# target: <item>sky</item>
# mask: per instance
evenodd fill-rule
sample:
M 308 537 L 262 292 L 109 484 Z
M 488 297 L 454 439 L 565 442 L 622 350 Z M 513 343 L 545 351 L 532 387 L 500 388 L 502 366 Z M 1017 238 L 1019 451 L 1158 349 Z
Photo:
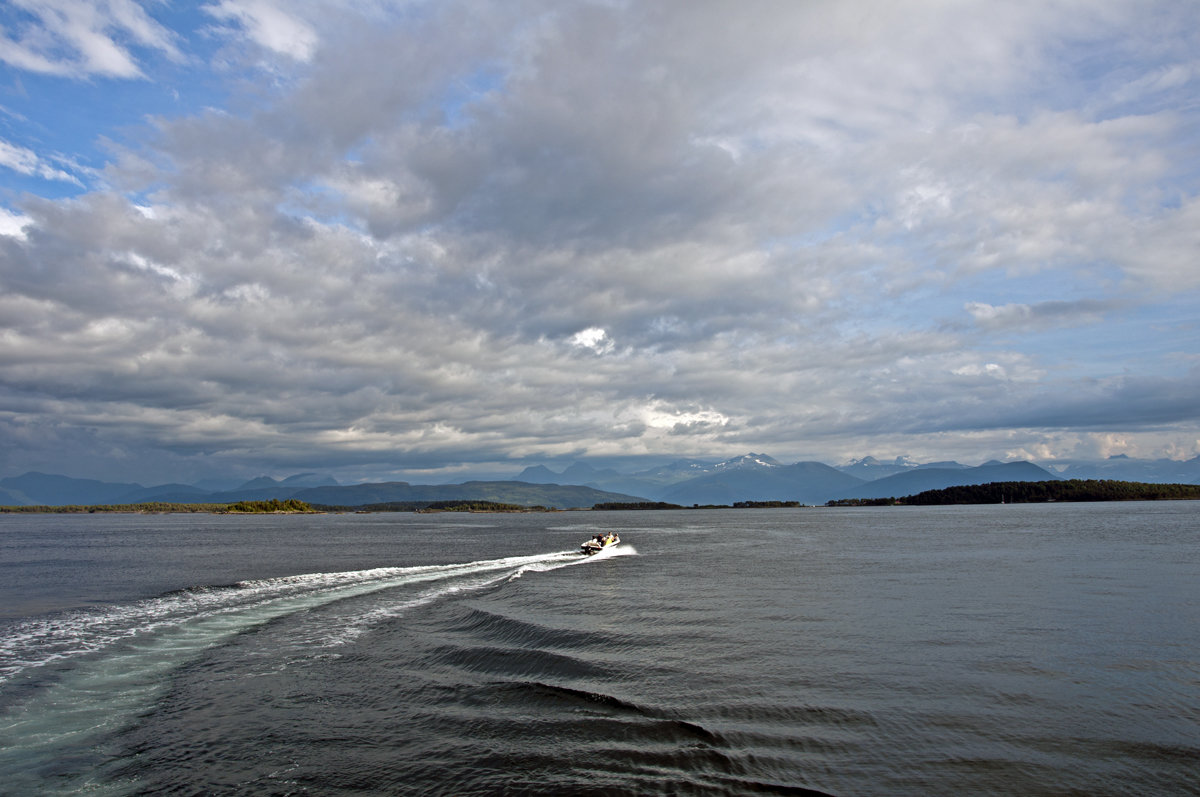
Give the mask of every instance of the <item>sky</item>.
M 453 481 L 581 460 L 631 471 L 683 458 L 719 459 L 756 451 L 787 461 L 842 463 L 865 456 L 961 461 L 1196 457 L 1200 441 L 1200 3 L 1171 0 L 655 1 L 8 0 L 0 6 L 0 476 L 38 471 L 145 484 L 316 471 L 347 480 Z

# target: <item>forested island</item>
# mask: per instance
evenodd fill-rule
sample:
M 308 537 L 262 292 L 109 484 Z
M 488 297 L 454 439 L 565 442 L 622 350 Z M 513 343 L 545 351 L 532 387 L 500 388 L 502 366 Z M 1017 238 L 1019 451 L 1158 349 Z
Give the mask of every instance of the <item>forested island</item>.
M 979 485 L 966 485 L 926 491 L 914 495 L 897 498 L 843 499 L 829 501 L 825 506 L 948 505 L 1021 503 L 1078 502 L 1168 500 L 1200 500 L 1200 485 L 1146 483 L 1109 480 L 1054 480 L 1033 482 L 995 482 Z

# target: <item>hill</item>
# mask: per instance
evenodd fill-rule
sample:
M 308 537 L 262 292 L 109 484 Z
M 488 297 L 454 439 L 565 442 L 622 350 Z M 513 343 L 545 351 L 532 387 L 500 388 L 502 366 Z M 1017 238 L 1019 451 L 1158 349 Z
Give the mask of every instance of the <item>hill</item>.
M 16 499 L 9 505 L 50 505 L 127 503 L 123 499 L 126 495 L 145 490 L 142 485 L 135 483 L 112 483 L 91 479 L 80 479 L 31 471 L 19 476 L 0 479 L 0 500 Z
M 787 466 L 764 454 L 751 453 L 712 464 L 689 460 L 625 476 L 611 470 L 599 471 L 573 464 L 560 474 L 541 466 L 528 467 L 521 475 L 530 481 L 564 483 L 570 474 L 589 479 L 586 486 L 681 505 L 728 505 L 748 501 L 795 501 L 820 505 L 831 499 L 893 497 L 962 484 L 977 484 L 992 481 L 1030 481 L 1053 480 L 1057 476 L 1029 462 L 1000 463 L 990 462 L 974 468 L 950 461 L 921 464 L 902 457 L 886 464 L 869 457 L 838 469 L 819 462 L 798 462 Z
M 903 456 L 884 462 L 869 456 L 835 468 L 816 461 L 783 464 L 766 454 L 752 453 L 721 461 L 683 460 L 630 473 L 573 461 L 559 473 L 539 464 L 527 468 L 514 480 L 475 480 L 464 484 L 414 485 L 404 482 L 339 485 L 333 476 L 315 472 L 298 473 L 280 480 L 265 475 L 246 481 L 208 479 L 194 484 L 163 484 L 147 487 L 134 483 L 114 483 L 34 472 L 0 479 L 0 505 L 109 505 L 147 502 L 208 503 L 297 499 L 341 506 L 360 506 L 367 503 L 439 500 L 488 500 L 532 506 L 585 506 L 616 501 L 662 501 L 684 505 L 731 504 L 748 501 L 798 501 L 811 504 L 844 498 L 888 498 L 961 485 L 1005 481 L 1044 481 L 1062 478 L 1100 478 L 1149 483 L 1200 483 L 1200 456 L 1187 460 L 1137 460 L 1117 455 L 1101 462 L 1055 462 L 1051 471 L 1029 462 L 989 462 L 974 468 L 950 461 L 920 463 Z
M 929 491 L 899 499 L 903 504 L 911 505 L 986 504 L 1013 503 L 1078 502 L 1141 500 L 1200 500 L 1200 485 L 1132 482 L 1112 480 L 1055 480 L 1039 482 L 1001 482 L 978 485 L 967 485 Z
M 663 492 L 658 500 L 684 505 L 727 504 L 743 501 L 796 501 L 815 504 L 823 503 L 831 497 L 861 485 L 862 480 L 821 463 L 805 462 L 783 465 L 762 462 L 757 464 L 744 463 L 739 467 L 733 467 L 714 473 L 689 479 Z
M 316 505 L 346 507 L 358 507 L 375 504 L 454 500 L 485 501 L 531 507 L 540 506 L 563 509 L 569 508 L 590 507 L 597 503 L 639 501 L 638 497 L 602 491 L 583 486 L 571 485 L 535 484 L 512 481 L 478 481 L 447 485 L 413 485 L 406 482 L 395 482 L 311 488 L 296 493 L 294 498 Z
M 1009 463 L 989 463 L 971 468 L 928 468 L 914 469 L 872 481 L 830 498 L 869 499 L 913 495 L 926 491 L 964 485 L 984 484 L 989 482 L 1012 481 L 1050 481 L 1058 479 L 1055 475 L 1029 462 L 1013 462 Z
M 1057 474 L 1068 479 L 1128 481 L 1142 483 L 1169 483 L 1200 484 L 1200 456 L 1183 461 L 1166 459 L 1148 460 L 1134 459 L 1124 455 L 1115 455 L 1098 462 L 1076 461 L 1068 462 L 1056 469 Z

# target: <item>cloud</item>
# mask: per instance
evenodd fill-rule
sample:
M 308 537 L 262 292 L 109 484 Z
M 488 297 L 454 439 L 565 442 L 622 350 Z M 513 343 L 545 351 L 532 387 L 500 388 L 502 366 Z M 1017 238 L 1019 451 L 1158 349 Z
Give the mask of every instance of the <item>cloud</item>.
M 589 349 L 598 354 L 606 354 L 612 352 L 616 344 L 609 338 L 605 329 L 598 327 L 589 327 L 574 334 L 569 340 L 572 345 L 582 348 Z
M 63 170 L 50 165 L 33 151 L 0 139 L 0 165 L 24 175 L 33 176 L 48 180 L 68 182 L 82 187 L 83 185 L 75 176 Z
M 754 450 L 835 460 L 879 441 L 901 453 L 1036 450 L 1045 438 L 1075 446 L 1077 435 L 1119 428 L 1131 435 L 1192 435 L 1198 419 L 1174 357 L 1195 331 L 1196 176 L 1178 167 L 1193 146 L 1194 10 L 1172 3 L 1158 8 L 1177 22 L 1165 33 L 1135 4 L 752 3 L 747 8 L 695 3 L 623 4 L 516 2 L 347 6 L 222 1 L 205 7 L 222 37 L 251 44 L 274 78 L 218 56 L 203 80 L 228 79 L 229 103 L 155 118 L 115 147 L 102 184 L 72 199 L 17 198 L 0 241 L 0 449 L 7 468 L 75 446 L 173 468 L 337 467 L 358 475 L 549 457 L 720 456 Z M 159 52 L 176 34 L 138 35 L 97 18 L 92 22 L 135 62 L 137 46 Z M 45 179 L 60 163 L 9 144 L 0 162 Z M 14 42 L 31 49 L 61 18 L 32 10 Z M 103 74 L 77 50 L 60 49 L 57 62 L 71 74 Z M 1140 331 L 1147 316 L 1174 323 L 1175 343 Z M 1152 103 L 1118 90 L 1142 80 L 1154 88 Z M 129 6 L 97 5 L 104 19 L 133 19 Z
M 1024 427 L 1083 429 L 1104 432 L 1113 430 L 1129 434 L 1142 429 L 1160 430 L 1175 424 L 1187 424 L 1190 429 L 1195 428 L 1199 408 L 1195 397 L 1200 386 L 1200 371 L 1194 371 L 1178 377 L 1146 376 L 1124 376 L 1101 380 L 1089 385 L 1080 385 L 1073 396 L 1039 396 L 1025 407 L 1015 408 L 996 419 L 998 423 Z
M 987 329 L 1043 329 L 1066 325 L 1082 325 L 1100 323 L 1109 311 L 1120 307 L 1122 303 L 1116 300 L 1094 300 L 1084 299 L 1073 301 L 1047 301 L 1034 304 L 1014 303 L 996 306 L 981 302 L 970 302 L 964 307 L 977 324 Z
M 302 19 L 285 11 L 281 5 L 270 0 L 222 0 L 220 2 L 204 6 L 202 10 L 219 20 L 236 22 L 247 37 L 261 47 L 298 61 L 306 61 L 310 59 L 319 41 L 316 31 Z
M 29 218 L 23 215 L 14 213 L 0 206 L 0 235 L 21 238 L 25 236 L 24 229 L 30 222 Z
M 177 36 L 152 18 L 133 0 L 13 0 L 12 5 L 26 13 L 24 17 L 17 16 L 16 37 L 11 37 L 6 30 L 0 30 L 0 59 L 16 68 L 40 73 L 77 78 L 93 76 L 120 78 L 137 78 L 145 76 L 130 49 L 134 46 L 155 50 L 174 60 L 181 60 L 182 56 L 176 44 Z

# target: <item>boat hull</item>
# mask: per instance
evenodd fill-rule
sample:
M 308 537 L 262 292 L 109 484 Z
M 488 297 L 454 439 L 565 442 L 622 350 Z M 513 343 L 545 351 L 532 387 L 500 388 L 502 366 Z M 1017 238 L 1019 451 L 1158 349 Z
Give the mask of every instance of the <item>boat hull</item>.
M 593 539 L 586 542 L 581 545 L 581 552 L 585 555 L 591 556 L 605 550 L 613 548 L 621 542 L 619 538 L 614 534 L 601 540 Z

